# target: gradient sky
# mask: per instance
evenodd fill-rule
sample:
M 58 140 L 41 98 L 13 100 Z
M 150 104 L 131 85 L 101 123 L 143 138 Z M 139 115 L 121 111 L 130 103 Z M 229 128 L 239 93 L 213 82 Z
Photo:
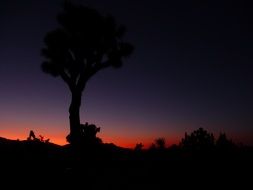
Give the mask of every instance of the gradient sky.
M 121 146 L 133 147 L 137 143 L 142 142 L 147 145 L 157 137 L 165 137 L 168 144 L 178 143 L 185 131 L 189 132 L 200 127 L 215 133 L 224 132 L 235 141 L 253 145 L 253 53 L 253 28 L 252 11 L 249 5 L 240 0 L 236 4 L 211 1 L 178 1 L 174 2 L 163 0 L 149 1 L 141 0 L 137 1 L 123 0 L 80 0 L 75 2 L 83 3 L 98 10 L 102 13 L 108 13 L 114 16 L 118 23 L 124 24 L 128 30 L 125 39 L 135 45 L 135 50 L 132 56 L 125 61 L 122 69 L 107 69 L 97 74 L 90 80 L 84 93 L 81 111 L 81 119 L 83 123 L 87 121 L 101 127 L 100 137 L 106 142 L 111 142 Z M 43 38 L 47 32 L 57 27 L 56 16 L 62 8 L 60 0 L 0 0 L 0 136 L 15 139 L 25 139 L 28 135 L 30 129 L 34 130 L 36 135 L 43 135 L 54 143 L 65 144 L 65 138 L 69 131 L 68 118 L 68 108 L 70 101 L 70 93 L 65 83 L 59 78 L 54 78 L 42 72 L 40 68 L 43 59 L 40 54 L 40 50 L 43 46 Z

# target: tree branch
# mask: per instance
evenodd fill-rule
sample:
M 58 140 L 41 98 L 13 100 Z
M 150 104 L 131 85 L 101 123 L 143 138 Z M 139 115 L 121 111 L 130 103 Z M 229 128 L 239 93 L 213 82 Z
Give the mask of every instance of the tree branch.
M 112 65 L 110 63 L 109 61 L 105 61 L 104 63 L 97 64 L 92 68 L 91 75 L 90 77 L 96 73 L 100 70 L 104 69 Z
M 61 78 L 67 83 L 71 91 L 73 91 L 74 87 L 74 85 L 70 78 L 63 69 L 60 73 Z

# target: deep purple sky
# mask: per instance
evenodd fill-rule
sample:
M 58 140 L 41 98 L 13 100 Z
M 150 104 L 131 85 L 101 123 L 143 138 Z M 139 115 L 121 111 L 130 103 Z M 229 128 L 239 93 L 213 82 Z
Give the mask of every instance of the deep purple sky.
M 253 144 L 253 52 L 253 21 L 250 6 L 238 0 L 237 4 L 216 2 L 204 3 L 200 1 L 180 1 L 174 2 L 158 0 L 154 1 L 104 0 L 92 0 L 82 1 L 77 1 L 97 9 L 102 13 L 108 13 L 114 16 L 118 22 L 124 24 L 128 29 L 126 39 L 136 47 L 132 56 L 124 62 L 124 66 L 120 69 L 108 69 L 99 73 L 91 79 L 84 93 L 81 115 L 82 122 L 88 121 L 102 128 L 100 136 L 107 142 L 111 142 L 124 146 L 132 146 L 138 142 L 148 143 L 157 137 L 166 137 L 168 144 L 177 143 L 185 131 L 189 132 L 201 126 L 215 133 L 225 132 L 238 142 Z M 43 38 L 47 32 L 57 27 L 56 16 L 61 9 L 61 0 L 0 0 L 0 136 L 11 138 L 26 138 L 30 129 L 34 129 L 35 133 L 44 135 L 57 143 L 65 143 L 65 137 L 68 133 L 68 108 L 70 100 L 70 96 L 67 86 L 58 78 L 54 78 L 42 72 L 40 66 L 43 59 L 40 54 L 40 50 L 43 46 Z

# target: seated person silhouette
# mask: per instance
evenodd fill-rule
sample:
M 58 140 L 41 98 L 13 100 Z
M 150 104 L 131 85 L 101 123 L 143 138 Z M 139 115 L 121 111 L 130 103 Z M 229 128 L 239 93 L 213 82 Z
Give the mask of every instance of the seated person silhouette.
M 31 140 L 35 140 L 36 138 L 35 134 L 33 130 L 30 130 L 29 137 L 26 139 Z

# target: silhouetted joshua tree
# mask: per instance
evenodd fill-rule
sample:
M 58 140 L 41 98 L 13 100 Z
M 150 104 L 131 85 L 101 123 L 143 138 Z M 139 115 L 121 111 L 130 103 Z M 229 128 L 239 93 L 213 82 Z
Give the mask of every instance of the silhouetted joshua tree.
M 137 143 L 134 149 L 136 151 L 141 151 L 143 149 L 144 145 L 141 143 Z
M 220 149 L 231 149 L 235 147 L 235 144 L 231 141 L 233 140 L 229 140 L 226 135 L 225 133 L 221 133 L 218 138 L 216 142 L 216 146 Z
M 214 146 L 214 136 L 212 133 L 208 133 L 207 131 L 202 128 L 198 128 L 200 129 L 193 131 L 189 136 L 186 132 L 185 135 L 185 136 L 181 141 L 180 146 L 184 148 L 189 148 L 193 150 L 203 150 L 208 149 Z
M 69 141 L 72 144 L 80 142 L 81 135 L 80 114 L 79 115 L 80 110 L 82 93 L 84 90 L 88 80 L 99 71 L 109 67 L 119 68 L 122 64 L 122 59 L 131 54 L 133 47 L 129 43 L 125 43 L 122 39 L 125 33 L 125 29 L 122 25 L 117 25 L 113 17 L 109 16 L 104 16 L 100 14 L 95 10 L 86 7 L 81 5 L 74 5 L 68 2 L 64 3 L 64 11 L 58 15 L 58 20 L 60 27 L 46 34 L 44 41 L 46 46 L 42 49 L 42 54 L 46 59 L 46 61 L 42 63 L 42 70 L 46 73 L 50 74 L 55 77 L 61 77 L 64 82 L 68 85 L 72 96 L 71 103 L 69 109 L 70 132 Z
M 157 148 L 161 149 L 165 149 L 165 146 L 166 142 L 165 138 L 157 138 L 156 140 L 155 138 L 155 143 L 157 147 Z

